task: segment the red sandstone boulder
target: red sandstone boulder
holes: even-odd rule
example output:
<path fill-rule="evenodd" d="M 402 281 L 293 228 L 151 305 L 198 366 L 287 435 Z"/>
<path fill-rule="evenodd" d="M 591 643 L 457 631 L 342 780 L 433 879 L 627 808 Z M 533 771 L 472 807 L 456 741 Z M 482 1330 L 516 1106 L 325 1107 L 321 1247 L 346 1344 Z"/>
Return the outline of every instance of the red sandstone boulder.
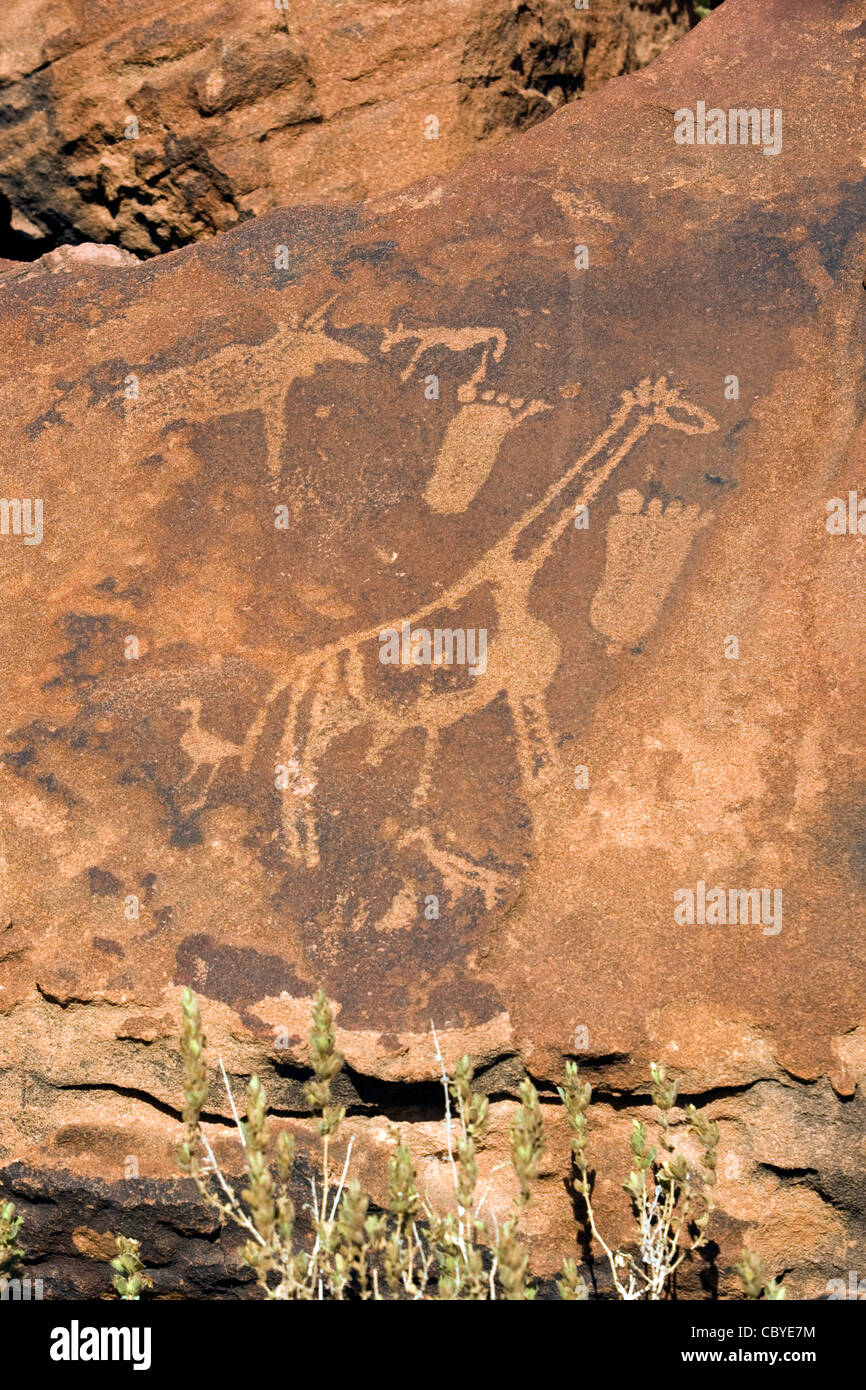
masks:
<path fill-rule="evenodd" d="M 596 0 L 582 12 L 569 0 L 447 0 L 402 0 L 396 7 L 363 0 L 295 0 L 274 6 L 273 0 L 198 0 L 194 7 L 113 0 L 98 5 L 38 0 L 13 0 L 0 15 L 0 196 L 10 224 L 5 239 L 20 250 L 60 241 L 111 241 L 144 255 L 188 243 L 275 207 L 311 200 L 358 198 L 394 191 L 420 176 L 442 174 L 481 147 L 540 121 L 563 104 L 595 89 L 608 79 L 644 65 L 689 29 L 686 0 Z"/>
<path fill-rule="evenodd" d="M 209 243 L 141 264 L 70 255 L 3 274 L 3 682 L 0 1144 L 18 1190 L 123 1179 L 129 1155 L 155 1190 L 172 1174 L 180 1075 L 175 1038 L 181 987 L 197 989 L 211 1041 L 237 1087 L 257 1068 L 281 1111 L 300 1111 L 310 998 L 320 983 L 334 1000 L 362 1175 L 377 1171 L 395 1109 L 434 1191 L 441 1180 L 442 1129 L 429 1116 L 433 1019 L 448 1062 L 469 1051 L 498 1107 L 485 1164 L 495 1170 L 523 1064 L 549 1089 L 573 1055 L 598 1087 L 599 1201 L 609 1221 L 624 1221 L 625 1095 L 640 1115 L 651 1060 L 666 1063 L 722 1126 L 717 1242 L 726 1271 L 747 1237 L 807 1297 L 864 1257 L 861 1197 L 863 1037 L 863 556 L 864 186 L 859 124 L 866 29 L 858 3 L 731 0 L 666 57 L 448 176 L 374 205 L 272 212 Z M 536 1256 L 549 1273 L 573 1247 L 562 1121 L 553 1114 Z M 854 492 L 854 532 L 827 530 L 834 500 Z M 735 143 L 683 143 L 676 134 L 720 127 Z"/>

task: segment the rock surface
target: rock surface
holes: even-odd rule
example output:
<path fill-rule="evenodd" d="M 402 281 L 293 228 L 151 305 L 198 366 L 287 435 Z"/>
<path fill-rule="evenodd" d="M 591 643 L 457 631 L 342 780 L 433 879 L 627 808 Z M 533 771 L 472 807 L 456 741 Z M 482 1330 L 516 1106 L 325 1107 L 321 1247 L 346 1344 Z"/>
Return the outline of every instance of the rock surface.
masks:
<path fill-rule="evenodd" d="M 0 282 L 4 497 L 44 504 L 40 544 L 34 506 L 10 510 L 2 537 L 2 831 L 0 1177 L 40 1224 L 45 1279 L 67 1289 L 75 1271 L 113 1220 L 135 1235 L 134 1202 L 165 1204 L 152 1229 L 165 1292 L 178 1287 L 196 1235 L 171 1216 L 181 1070 L 175 1041 L 182 985 L 198 990 L 214 1058 L 222 1056 L 237 1093 L 254 1068 L 301 1137 L 309 1002 L 321 983 L 335 1002 L 358 1173 L 380 1188 L 389 1119 L 399 1120 L 431 1194 L 447 1190 L 430 1019 L 448 1063 L 469 1051 L 495 1104 L 483 1166 L 501 1208 L 507 1125 L 524 1063 L 549 1095 L 572 1055 L 597 1086 L 595 1158 L 602 1218 L 623 1230 L 628 1124 L 645 1104 L 650 1060 L 666 1063 L 721 1126 L 719 1289 L 746 1238 L 801 1297 L 866 1264 L 863 1200 L 864 893 L 863 535 L 829 533 L 827 503 L 864 489 L 864 181 L 861 131 L 866 22 L 860 0 L 730 0 L 665 57 L 455 172 L 373 205 L 274 211 L 207 243 L 139 264 L 84 251 L 5 271 Z M 674 113 L 699 105 L 782 110 L 782 149 L 676 143 Z M 563 1123 L 551 1107 L 534 1257 L 548 1275 L 573 1248 Z M 783 893 L 759 923 L 688 925 L 674 919 L 676 896 L 699 885 Z M 383 664 L 387 631 L 423 650 L 424 632 L 462 631 L 476 664 Z M 78 1193 L 53 1265 L 38 1193 Z M 229 1151 L 232 1117 L 214 1089 L 212 1135 Z"/>
<path fill-rule="evenodd" d="M 359 198 L 393 191 L 426 174 L 442 174 L 481 147 L 541 120 L 559 106 L 651 60 L 690 27 L 686 0 L 596 0 L 583 12 L 569 0 L 403 0 L 396 5 L 356 0 L 299 0 L 277 7 L 269 0 L 198 0 L 193 6 L 120 0 L 97 4 L 66 0 L 10 0 L 0 15 L 0 197 L 6 200 L 6 240 L 23 256 L 62 241 L 112 241 L 145 256 L 188 243 L 275 207 L 313 200 Z"/>

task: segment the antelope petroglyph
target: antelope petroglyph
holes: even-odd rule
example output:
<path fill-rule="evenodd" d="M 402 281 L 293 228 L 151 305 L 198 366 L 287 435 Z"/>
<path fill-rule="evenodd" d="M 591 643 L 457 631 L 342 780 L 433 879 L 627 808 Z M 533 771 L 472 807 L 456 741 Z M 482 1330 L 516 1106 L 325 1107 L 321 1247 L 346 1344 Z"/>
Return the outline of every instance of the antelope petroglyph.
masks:
<path fill-rule="evenodd" d="M 491 350 L 495 363 L 501 360 L 507 346 L 507 335 L 500 327 L 470 327 L 454 328 L 438 327 L 405 329 L 401 320 L 395 330 L 385 330 L 379 351 L 387 355 L 395 344 L 414 340 L 418 344 L 407 365 L 400 374 L 402 381 L 407 381 L 423 355 L 433 346 L 443 346 L 451 352 L 461 353 L 479 345 L 484 348 L 480 364 L 466 382 L 462 383 L 457 392 L 458 401 L 470 401 L 474 399 L 477 387 L 485 378 Z"/>
<path fill-rule="evenodd" d="M 489 707 L 499 696 L 505 697 L 512 719 L 522 788 L 531 812 L 533 790 L 556 770 L 558 755 L 546 708 L 546 693 L 560 662 L 561 648 L 553 629 L 529 612 L 530 588 L 560 538 L 573 523 L 576 507 L 588 505 L 637 443 L 654 426 L 700 435 L 719 428 L 709 413 L 685 399 L 665 377 L 645 380 L 623 393 L 606 426 L 583 455 L 458 580 L 434 600 L 392 621 L 356 632 L 294 660 L 268 692 L 245 739 L 241 762 L 248 770 L 276 701 L 288 692 L 279 759 L 289 770 L 281 814 L 284 849 L 290 861 L 310 869 L 320 862 L 314 801 L 319 767 L 336 738 L 361 726 L 369 735 L 366 763 L 377 766 L 387 750 L 412 730 L 423 733 L 423 755 L 412 799 L 419 825 L 407 831 L 400 843 L 418 842 L 429 860 L 462 882 L 480 888 L 489 906 L 495 898 L 495 878 L 489 870 L 436 846 L 424 816 L 441 735 L 463 719 Z M 486 669 L 466 679 L 464 689 L 409 695 L 401 705 L 389 704 L 368 688 L 362 651 L 365 644 L 376 642 L 383 628 L 419 624 L 435 613 L 455 609 L 475 590 L 488 585 L 496 613 L 496 631 L 489 644 Z"/>
<path fill-rule="evenodd" d="M 287 394 L 294 380 L 313 376 L 317 368 L 331 362 L 361 365 L 369 363 L 366 354 L 332 337 L 324 330 L 324 316 L 332 300 L 328 300 L 305 319 L 280 324 L 274 334 L 261 344 L 230 343 L 208 357 L 159 372 L 142 373 L 138 383 L 138 394 L 126 402 L 125 452 L 140 458 L 142 427 L 156 437 L 165 426 L 175 421 L 210 421 L 214 416 L 214 401 L 231 401 L 232 413 L 260 411 L 264 419 L 267 466 L 272 485 L 279 481 L 287 430 L 285 405 Z"/>

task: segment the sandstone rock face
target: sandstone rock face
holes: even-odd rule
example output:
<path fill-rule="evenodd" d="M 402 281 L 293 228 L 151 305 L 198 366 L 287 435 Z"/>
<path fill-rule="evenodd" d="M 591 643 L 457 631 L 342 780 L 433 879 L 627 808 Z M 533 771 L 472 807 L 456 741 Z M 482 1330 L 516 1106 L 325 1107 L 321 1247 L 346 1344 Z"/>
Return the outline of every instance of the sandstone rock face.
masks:
<path fill-rule="evenodd" d="M 275 207 L 311 200 L 359 198 L 396 190 L 419 177 L 448 170 L 482 146 L 538 121 L 612 77 L 644 65 L 689 29 L 686 0 L 596 0 L 583 12 L 569 0 L 403 0 L 395 6 L 365 0 L 296 0 L 275 6 L 271 0 L 199 0 L 194 6 L 119 0 L 97 5 L 63 0 L 11 0 L 0 17 L 0 194 L 6 201 L 7 239 L 23 256 L 61 241 L 112 241 L 145 256 L 188 243 Z"/>
<path fill-rule="evenodd" d="M 866 1265 L 862 1187 L 864 1069 L 864 522 L 864 183 L 861 132 L 866 25 L 860 0 L 730 0 L 665 57 L 458 170 L 373 205 L 274 211 L 206 243 L 141 263 L 79 251 L 3 272 L 3 668 L 0 1177 L 41 1225 L 38 1271 L 66 1290 L 112 1220 L 134 1234 L 131 1203 L 159 1208 L 143 1227 L 165 1291 L 206 1285 L 209 1275 L 177 1269 L 209 1248 L 172 1187 L 181 1073 L 175 1039 L 183 984 L 199 992 L 214 1058 L 222 1056 L 236 1092 L 257 1068 L 278 1110 L 307 1142 L 303 1088 L 310 1000 L 320 982 L 335 1002 L 357 1172 L 380 1191 L 389 1119 L 398 1119 L 431 1195 L 447 1190 L 430 1019 L 448 1063 L 469 1051 L 495 1104 L 482 1170 L 500 1206 L 510 1194 L 500 1163 L 524 1065 L 548 1095 L 572 1055 L 597 1087 L 595 1156 L 601 1217 L 624 1234 L 627 1128 L 644 1111 L 650 1061 L 665 1062 L 721 1127 L 718 1289 L 732 1291 L 731 1265 L 747 1239 L 802 1297 Z M 534 1261 L 548 1275 L 574 1250 L 563 1121 L 552 1104 Z M 682 143 L 687 129 L 741 132 L 737 109 L 755 107 L 757 143 Z M 220 1154 L 231 1150 L 231 1112 L 215 1088 L 209 1129 Z M 52 1247 L 39 1206 L 46 1189 L 73 1213 Z"/>

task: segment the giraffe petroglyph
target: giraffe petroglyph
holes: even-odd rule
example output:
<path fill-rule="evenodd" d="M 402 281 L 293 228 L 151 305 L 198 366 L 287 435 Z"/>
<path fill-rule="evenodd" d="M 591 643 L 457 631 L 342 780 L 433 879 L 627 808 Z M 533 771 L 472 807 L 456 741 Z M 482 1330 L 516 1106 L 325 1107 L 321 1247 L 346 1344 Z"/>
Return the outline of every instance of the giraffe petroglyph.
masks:
<path fill-rule="evenodd" d="M 531 812 L 533 790 L 552 775 L 559 759 L 546 708 L 546 693 L 560 662 L 561 648 L 553 629 L 529 612 L 530 588 L 560 538 L 572 526 L 576 508 L 592 502 L 614 471 L 654 425 L 695 435 L 715 431 L 719 425 L 706 411 L 683 398 L 678 389 L 663 378 L 643 380 L 623 393 L 607 424 L 588 449 L 454 584 L 432 601 L 393 622 L 368 627 L 295 659 L 269 690 L 244 741 L 241 764 L 248 771 L 276 701 L 288 692 L 282 732 L 280 761 L 290 774 L 282 796 L 281 818 L 284 850 L 290 862 L 312 869 L 320 862 L 314 801 L 318 770 L 328 749 L 339 736 L 360 727 L 370 735 L 365 760 L 376 766 L 388 750 L 409 731 L 421 730 L 424 750 L 412 801 L 420 822 L 397 843 L 418 842 L 431 863 L 461 882 L 479 888 L 489 905 L 496 899 L 495 875 L 471 861 L 437 846 L 423 818 L 442 733 L 504 695 L 512 718 L 522 788 Z M 497 630 L 489 645 L 486 669 L 469 679 L 465 689 L 422 694 L 402 706 L 390 705 L 369 690 L 361 648 L 376 641 L 383 628 L 417 624 L 437 612 L 456 609 L 471 593 L 487 584 L 496 609 Z M 538 525 L 540 537 L 523 553 L 518 553 L 522 543 Z"/>

